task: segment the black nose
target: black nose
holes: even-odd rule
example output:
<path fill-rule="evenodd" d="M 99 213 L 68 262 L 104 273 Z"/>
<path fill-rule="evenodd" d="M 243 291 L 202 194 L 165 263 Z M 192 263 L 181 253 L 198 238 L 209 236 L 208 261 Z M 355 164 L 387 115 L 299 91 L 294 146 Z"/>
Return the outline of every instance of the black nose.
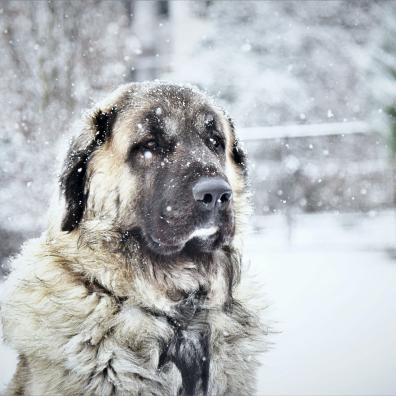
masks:
<path fill-rule="evenodd" d="M 195 200 L 199 203 L 202 208 L 209 210 L 213 210 L 215 207 L 220 208 L 225 208 L 231 200 L 232 196 L 232 192 L 231 187 L 223 178 L 219 177 L 205 177 L 199 179 L 193 187 L 193 195 Z"/>

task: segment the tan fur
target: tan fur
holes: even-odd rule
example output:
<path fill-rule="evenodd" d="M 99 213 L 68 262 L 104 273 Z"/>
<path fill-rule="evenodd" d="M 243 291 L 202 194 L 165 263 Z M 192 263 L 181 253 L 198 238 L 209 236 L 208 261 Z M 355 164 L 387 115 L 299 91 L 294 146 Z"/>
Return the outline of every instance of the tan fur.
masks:
<path fill-rule="evenodd" d="M 135 243 L 123 250 L 117 229 L 125 218 L 133 223 L 139 188 L 125 164 L 126 149 L 133 138 L 130 133 L 137 109 L 130 109 L 117 119 L 112 137 L 95 152 L 89 163 L 87 182 L 90 192 L 83 220 L 78 228 L 69 233 L 60 231 L 60 225 L 57 219 L 40 238 L 26 242 L 20 255 L 14 260 L 12 273 L 6 283 L 6 292 L 1 307 L 1 317 L 6 342 L 18 351 L 20 358 L 18 369 L 8 391 L 9 395 L 49 396 L 102 395 L 177 395 L 182 381 L 180 372 L 171 361 L 157 369 L 161 350 L 174 336 L 175 328 L 164 315 L 177 318 L 177 309 L 183 295 L 192 293 L 204 284 L 209 293 L 203 305 L 208 314 L 206 320 L 211 326 L 210 340 L 211 356 L 208 395 L 251 395 L 254 391 L 254 378 L 257 365 L 256 355 L 263 347 L 263 330 L 256 315 L 248 307 L 243 298 L 242 286 L 235 280 L 232 292 L 232 309 L 224 310 L 229 294 L 226 272 L 229 261 L 224 250 L 217 251 L 210 269 L 196 262 L 175 260 L 170 266 L 158 267 Z M 237 232 L 240 232 L 246 195 L 242 185 L 242 177 L 230 157 L 232 130 L 224 123 L 228 135 L 227 175 L 233 188 L 237 215 Z M 121 108 L 134 85 L 123 86 L 100 108 L 105 112 L 115 105 Z M 87 144 L 93 132 L 88 115 L 88 123 L 79 139 Z M 119 194 L 120 206 L 117 213 L 114 207 L 115 191 Z"/>

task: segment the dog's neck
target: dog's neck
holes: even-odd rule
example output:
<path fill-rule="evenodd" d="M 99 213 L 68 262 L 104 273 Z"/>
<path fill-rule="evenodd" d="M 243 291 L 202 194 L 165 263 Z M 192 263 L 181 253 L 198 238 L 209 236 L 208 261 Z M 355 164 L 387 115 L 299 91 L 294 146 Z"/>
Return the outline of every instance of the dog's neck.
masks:
<path fill-rule="evenodd" d="M 70 252 L 79 251 L 74 260 L 69 259 L 63 263 L 67 270 L 78 276 L 85 285 L 93 290 L 108 294 L 121 302 L 128 300 L 130 304 L 180 320 L 181 308 L 190 306 L 204 308 L 221 308 L 232 300 L 232 289 L 239 279 L 239 267 L 238 252 L 229 246 L 217 250 L 209 254 L 193 257 L 183 254 L 171 257 L 148 256 L 138 241 L 131 238 L 127 240 L 117 232 L 106 232 L 102 236 L 96 231 L 94 237 L 82 229 L 68 234 L 62 233 L 48 239 L 49 245 L 54 255 L 59 256 L 59 263 L 63 257 L 70 257 Z"/>

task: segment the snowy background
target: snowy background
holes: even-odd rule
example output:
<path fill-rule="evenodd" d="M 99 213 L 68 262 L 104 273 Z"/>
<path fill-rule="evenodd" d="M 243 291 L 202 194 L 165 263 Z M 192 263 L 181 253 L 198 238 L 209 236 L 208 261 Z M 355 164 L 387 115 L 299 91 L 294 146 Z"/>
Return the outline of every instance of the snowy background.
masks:
<path fill-rule="evenodd" d="M 269 305 L 263 317 L 278 332 L 270 337 L 274 344 L 264 358 L 259 380 L 259 395 L 396 394 L 396 213 L 395 209 L 396 87 L 396 2 L 388 1 L 281 1 L 97 1 L 72 1 L 42 2 L 3 1 L 0 5 L 0 102 L 2 107 L 0 141 L 0 269 L 5 275 L 7 257 L 17 253 L 22 240 L 40 233 L 45 226 L 45 213 L 56 186 L 56 175 L 65 141 L 82 112 L 121 83 L 155 78 L 194 83 L 216 98 L 231 114 L 249 153 L 254 212 L 246 245 L 249 272 L 263 284 L 262 290 Z M 16 356 L 4 346 L 0 346 L 0 393 L 15 368 Z"/>

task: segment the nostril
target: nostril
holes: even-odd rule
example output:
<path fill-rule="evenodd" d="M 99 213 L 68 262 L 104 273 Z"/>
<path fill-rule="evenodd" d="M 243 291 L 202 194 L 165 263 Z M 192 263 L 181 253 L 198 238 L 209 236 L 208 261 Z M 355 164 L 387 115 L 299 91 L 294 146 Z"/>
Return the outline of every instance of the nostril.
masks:
<path fill-rule="evenodd" d="M 211 203 L 213 199 L 212 195 L 208 193 L 207 192 L 204 196 L 202 201 L 207 204 Z"/>
<path fill-rule="evenodd" d="M 221 204 L 222 203 L 226 203 L 230 201 L 231 197 L 232 194 L 227 192 L 227 193 L 222 194 L 219 200 Z"/>

